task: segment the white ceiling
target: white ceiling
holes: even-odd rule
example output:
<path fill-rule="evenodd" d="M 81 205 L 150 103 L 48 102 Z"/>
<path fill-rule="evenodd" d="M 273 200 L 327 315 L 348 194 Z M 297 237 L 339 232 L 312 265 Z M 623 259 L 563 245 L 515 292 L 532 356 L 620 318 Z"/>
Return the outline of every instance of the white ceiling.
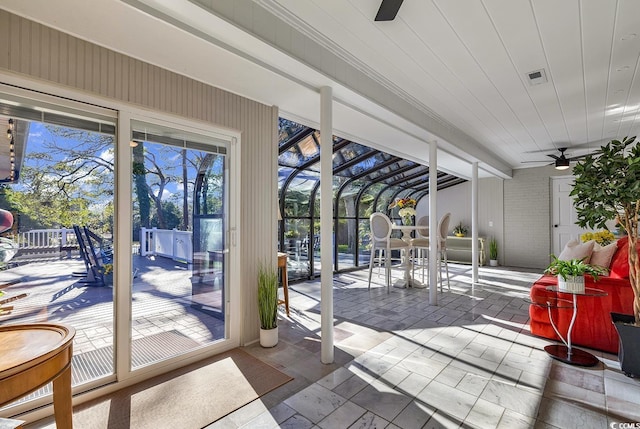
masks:
<path fill-rule="evenodd" d="M 640 0 L 611 0 L 405 0 L 394 22 L 373 22 L 381 0 L 103 0 L 97 3 L 80 0 L 0 0 L 0 7 L 93 42 L 268 104 L 278 105 L 284 115 L 312 126 L 319 123 L 319 87 L 333 87 L 335 133 L 428 164 L 426 142 L 436 140 L 440 146 L 437 168 L 469 178 L 471 162 L 478 160 L 482 173 L 508 177 L 511 169 L 545 164 L 522 162 L 541 160 L 558 148 L 568 147 L 567 156 L 580 155 L 608 139 L 639 133 L 640 84 L 637 71 L 640 55 Z M 548 82 L 530 86 L 527 73 L 544 68 Z"/>

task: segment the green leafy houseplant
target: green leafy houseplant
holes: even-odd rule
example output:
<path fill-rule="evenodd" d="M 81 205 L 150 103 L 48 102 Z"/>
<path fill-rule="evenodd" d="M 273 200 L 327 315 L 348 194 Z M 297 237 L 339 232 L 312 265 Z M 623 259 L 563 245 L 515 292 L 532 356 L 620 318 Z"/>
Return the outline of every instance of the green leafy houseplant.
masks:
<path fill-rule="evenodd" d="M 570 195 L 575 197 L 574 204 L 577 214 L 577 223 L 580 227 L 599 228 L 606 228 L 605 222 L 614 219 L 622 226 L 628 236 L 629 276 L 634 295 L 633 310 L 636 325 L 640 325 L 640 264 L 637 251 L 638 233 L 638 220 L 640 208 L 640 145 L 635 145 L 635 137 L 625 137 L 622 141 L 614 140 L 577 163 L 573 170 L 575 177 L 574 187 Z"/>
<path fill-rule="evenodd" d="M 260 323 L 260 328 L 266 330 L 277 328 L 277 307 L 278 305 L 277 298 L 278 278 L 276 269 L 261 264 L 258 269 L 258 307 Z"/>
<path fill-rule="evenodd" d="M 492 260 L 497 260 L 498 258 L 498 244 L 496 239 L 492 238 L 489 242 L 489 259 Z"/>
<path fill-rule="evenodd" d="M 460 222 L 459 224 L 454 227 L 453 232 L 456 236 L 464 236 L 468 232 L 467 227 L 466 227 Z"/>
<path fill-rule="evenodd" d="M 600 275 L 606 275 L 608 271 L 606 268 L 595 265 L 591 265 L 584 262 L 584 259 L 559 260 L 555 255 L 551 255 L 552 261 L 546 269 L 545 273 L 562 277 L 562 279 L 566 281 L 571 276 L 581 276 L 588 274 L 592 276 L 595 282 L 597 281 Z"/>

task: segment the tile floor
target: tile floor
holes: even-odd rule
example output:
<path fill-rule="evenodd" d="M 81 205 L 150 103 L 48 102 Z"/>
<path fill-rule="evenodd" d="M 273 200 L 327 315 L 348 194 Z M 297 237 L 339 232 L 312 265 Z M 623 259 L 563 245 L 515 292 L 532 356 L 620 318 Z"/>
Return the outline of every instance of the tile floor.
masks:
<path fill-rule="evenodd" d="M 339 275 L 334 282 L 335 362 L 327 365 L 320 363 L 320 282 L 310 282 L 290 286 L 291 317 L 280 314 L 279 343 L 275 348 L 265 349 L 256 344 L 246 347 L 247 351 L 293 376 L 294 380 L 212 424 L 208 428 L 458 428 L 595 428 L 620 427 L 613 423 L 640 423 L 640 380 L 628 378 L 621 373 L 616 356 L 596 351 L 601 363 L 593 368 L 573 367 L 549 358 L 542 348 L 551 341 L 530 336 L 528 329 L 527 295 L 531 284 L 540 273 L 485 267 L 480 268 L 480 284 L 471 287 L 471 267 L 452 264 L 451 289 L 438 294 L 438 306 L 430 306 L 426 289 L 393 289 L 388 294 L 379 277 L 367 291 L 366 271 Z"/>

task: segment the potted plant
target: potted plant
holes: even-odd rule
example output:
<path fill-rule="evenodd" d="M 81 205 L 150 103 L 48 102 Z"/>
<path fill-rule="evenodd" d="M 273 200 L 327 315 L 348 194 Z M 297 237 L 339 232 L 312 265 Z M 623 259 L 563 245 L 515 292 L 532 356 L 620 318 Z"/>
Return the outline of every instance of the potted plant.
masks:
<path fill-rule="evenodd" d="M 495 238 L 491 238 L 489 242 L 489 265 L 492 266 L 498 266 L 498 244 L 496 239 Z"/>
<path fill-rule="evenodd" d="M 559 260 L 555 255 L 551 255 L 552 261 L 546 269 L 545 273 L 557 275 L 558 279 L 558 287 L 560 291 L 583 293 L 585 289 L 584 274 L 590 274 L 596 282 L 598 280 L 598 276 L 607 274 L 607 269 L 603 267 L 588 264 L 584 262 L 584 259 Z"/>
<path fill-rule="evenodd" d="M 113 264 L 111 263 L 106 263 L 104 264 L 103 264 L 100 270 L 102 274 L 103 282 L 104 284 L 108 286 L 112 286 L 113 284 Z"/>
<path fill-rule="evenodd" d="M 278 339 L 277 312 L 278 302 L 277 292 L 278 286 L 278 277 L 275 267 L 271 267 L 261 264 L 258 269 L 258 307 L 260 323 L 260 344 L 264 347 L 273 347 L 277 345 Z"/>
<path fill-rule="evenodd" d="M 640 145 L 635 145 L 635 136 L 612 141 L 577 163 L 573 170 L 575 177 L 574 187 L 570 195 L 574 197 L 574 204 L 577 214 L 577 224 L 582 227 L 599 228 L 606 228 L 606 221 L 615 220 L 628 236 L 628 256 L 630 284 L 633 290 L 633 315 L 618 315 L 612 312 L 612 317 L 620 338 L 619 357 L 622 369 L 627 375 L 640 376 L 640 263 L 637 250 L 638 236 L 638 225 L 640 213 L 640 192 L 638 188 L 640 173 Z"/>
<path fill-rule="evenodd" d="M 461 221 L 459 224 L 454 227 L 453 232 L 456 237 L 464 237 L 468 231 L 466 226 L 463 225 Z"/>

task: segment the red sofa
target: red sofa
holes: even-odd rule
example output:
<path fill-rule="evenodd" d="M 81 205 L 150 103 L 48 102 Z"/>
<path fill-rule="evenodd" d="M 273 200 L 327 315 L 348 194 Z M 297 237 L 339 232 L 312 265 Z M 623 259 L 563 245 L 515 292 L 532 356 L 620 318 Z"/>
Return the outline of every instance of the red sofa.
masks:
<path fill-rule="evenodd" d="M 617 332 L 610 318 L 610 312 L 633 314 L 633 291 L 630 284 L 628 258 L 628 239 L 624 237 L 617 241 L 617 249 L 612 258 L 608 276 L 601 276 L 596 283 L 589 275 L 585 277 L 585 287 L 603 290 L 608 295 L 595 297 L 577 296 L 578 311 L 572 335 L 572 344 L 591 348 L 617 354 L 619 342 Z M 548 310 L 545 303 L 550 301 L 553 305 L 555 299 L 572 300 L 571 294 L 553 292 L 546 290 L 547 286 L 557 286 L 557 277 L 548 275 L 544 275 L 534 283 L 531 289 L 530 296 L 532 303 L 529 308 L 531 334 L 555 340 L 559 339 L 550 323 Z M 565 338 L 573 313 L 570 308 L 552 308 L 551 313 L 554 321 L 559 330 Z M 544 305 L 535 305 L 539 303 Z"/>

